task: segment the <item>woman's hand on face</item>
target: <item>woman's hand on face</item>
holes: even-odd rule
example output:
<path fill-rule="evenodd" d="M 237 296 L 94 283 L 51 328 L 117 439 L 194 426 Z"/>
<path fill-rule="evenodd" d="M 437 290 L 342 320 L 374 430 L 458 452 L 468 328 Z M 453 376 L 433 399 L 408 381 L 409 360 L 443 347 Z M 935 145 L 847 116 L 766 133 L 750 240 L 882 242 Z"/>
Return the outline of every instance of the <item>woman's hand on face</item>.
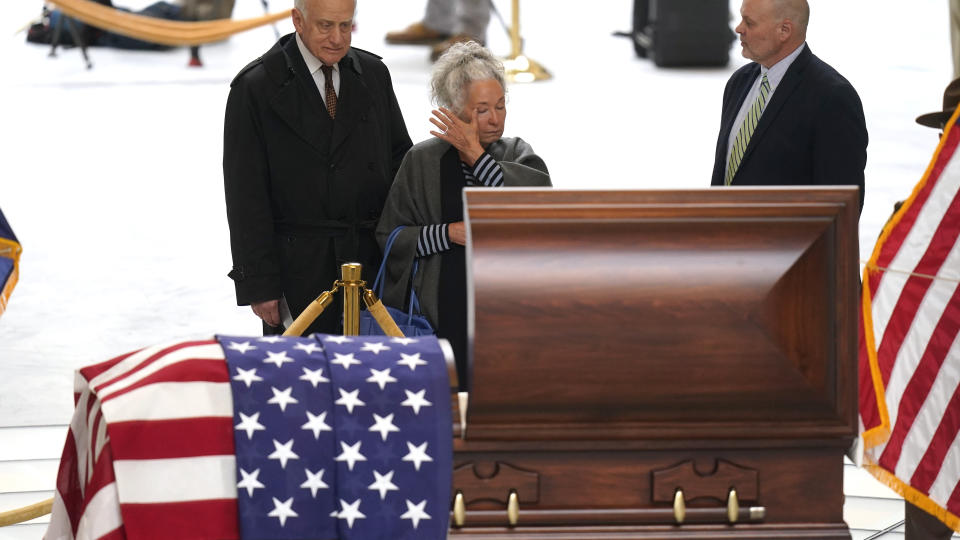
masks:
<path fill-rule="evenodd" d="M 462 160 L 470 166 L 474 165 L 483 153 L 484 149 L 480 143 L 479 132 L 477 125 L 477 114 L 476 109 L 471 110 L 470 122 L 463 121 L 445 107 L 440 107 L 439 110 L 433 110 L 430 120 L 440 131 L 430 131 L 430 134 L 449 143 L 457 149 Z"/>
<path fill-rule="evenodd" d="M 451 242 L 460 245 L 465 246 L 466 238 L 466 234 L 465 225 L 463 221 L 450 223 L 448 229 L 448 234 Z"/>

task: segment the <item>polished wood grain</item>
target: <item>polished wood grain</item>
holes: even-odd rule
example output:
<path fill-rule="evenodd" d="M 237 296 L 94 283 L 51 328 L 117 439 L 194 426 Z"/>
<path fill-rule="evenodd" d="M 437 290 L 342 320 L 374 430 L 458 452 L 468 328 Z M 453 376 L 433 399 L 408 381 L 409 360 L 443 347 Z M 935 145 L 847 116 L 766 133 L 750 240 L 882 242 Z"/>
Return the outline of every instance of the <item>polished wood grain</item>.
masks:
<path fill-rule="evenodd" d="M 461 491 L 467 504 L 465 527 L 451 531 L 451 537 L 491 538 L 850 538 L 842 517 L 842 456 L 856 435 L 856 306 L 858 286 L 857 191 L 849 188 L 657 191 L 466 190 L 471 388 L 466 427 L 456 425 L 454 492 Z M 731 487 L 739 491 L 742 519 L 729 524 L 725 500 Z M 517 527 L 507 525 L 506 496 L 515 489 L 521 502 Z M 677 489 L 687 494 L 684 524 L 673 524 L 672 498 Z M 762 518 L 748 509 L 762 506 Z"/>

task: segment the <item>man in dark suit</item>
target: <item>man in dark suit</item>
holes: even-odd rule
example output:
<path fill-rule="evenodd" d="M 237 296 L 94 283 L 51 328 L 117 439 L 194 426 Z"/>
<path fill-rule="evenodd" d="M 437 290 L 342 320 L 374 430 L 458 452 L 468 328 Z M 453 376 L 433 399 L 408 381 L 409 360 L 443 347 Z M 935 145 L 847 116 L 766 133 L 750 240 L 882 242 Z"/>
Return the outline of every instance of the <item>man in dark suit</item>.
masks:
<path fill-rule="evenodd" d="M 232 82 L 225 113 L 223 162 L 226 202 L 233 260 L 230 277 L 234 279 L 238 305 L 249 305 L 264 322 L 264 333 L 280 333 L 283 321 L 296 317 L 318 294 L 331 287 L 343 262 L 362 262 L 364 279 L 371 283 L 381 255 L 373 232 L 396 172 L 411 143 L 392 86 L 389 72 L 378 56 L 350 46 L 356 0 L 296 0 L 292 15 L 296 32 L 281 38 L 270 50 L 244 68 Z M 341 315 L 335 304 L 326 310 L 307 331 L 339 332 Z"/>
<path fill-rule="evenodd" d="M 805 0 L 744 0 L 741 9 L 742 20 L 736 29 L 741 41 L 743 56 L 754 61 L 734 72 L 724 90 L 721 126 L 716 149 L 712 185 L 825 185 L 850 184 L 860 186 L 860 208 L 863 204 L 866 149 L 868 140 L 862 105 L 857 93 L 845 78 L 813 54 L 805 42 L 810 10 Z"/>

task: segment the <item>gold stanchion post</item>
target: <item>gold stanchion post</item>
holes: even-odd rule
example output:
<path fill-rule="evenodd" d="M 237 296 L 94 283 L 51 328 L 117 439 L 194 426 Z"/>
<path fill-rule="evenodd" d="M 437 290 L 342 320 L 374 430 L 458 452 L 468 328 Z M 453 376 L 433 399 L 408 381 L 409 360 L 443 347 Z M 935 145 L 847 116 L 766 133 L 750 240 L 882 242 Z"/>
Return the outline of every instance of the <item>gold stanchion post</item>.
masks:
<path fill-rule="evenodd" d="M 507 80 L 511 82 L 531 82 L 551 79 L 552 75 L 538 63 L 525 56 L 522 51 L 522 41 L 519 28 L 519 0 L 512 0 L 512 7 L 511 43 L 512 47 L 511 56 L 504 60 L 504 64 Z"/>
<path fill-rule="evenodd" d="M 359 312 L 360 290 L 364 283 L 361 279 L 361 272 L 362 266 L 358 263 L 346 263 L 341 266 L 342 280 L 342 285 L 344 292 L 344 335 L 359 335 Z"/>

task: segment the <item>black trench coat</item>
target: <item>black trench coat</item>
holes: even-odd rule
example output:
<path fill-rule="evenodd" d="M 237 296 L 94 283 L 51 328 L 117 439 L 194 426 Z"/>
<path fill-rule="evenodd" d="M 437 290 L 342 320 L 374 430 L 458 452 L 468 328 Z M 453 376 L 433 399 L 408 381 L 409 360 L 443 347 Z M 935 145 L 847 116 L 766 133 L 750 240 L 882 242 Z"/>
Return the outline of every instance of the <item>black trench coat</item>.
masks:
<path fill-rule="evenodd" d="M 340 89 L 335 120 L 330 118 L 299 51 L 293 33 L 282 37 L 267 53 L 244 68 L 232 82 L 225 113 L 223 166 L 227 213 L 233 261 L 229 276 L 234 280 L 238 305 L 286 297 L 294 318 L 339 276 L 341 262 L 361 262 L 364 266 L 363 277 L 371 284 L 381 258 L 374 231 L 395 174 L 411 143 L 392 86 L 388 70 L 376 55 L 352 47 L 340 64 Z M 339 332 L 340 308 L 334 304 L 308 331 Z"/>

